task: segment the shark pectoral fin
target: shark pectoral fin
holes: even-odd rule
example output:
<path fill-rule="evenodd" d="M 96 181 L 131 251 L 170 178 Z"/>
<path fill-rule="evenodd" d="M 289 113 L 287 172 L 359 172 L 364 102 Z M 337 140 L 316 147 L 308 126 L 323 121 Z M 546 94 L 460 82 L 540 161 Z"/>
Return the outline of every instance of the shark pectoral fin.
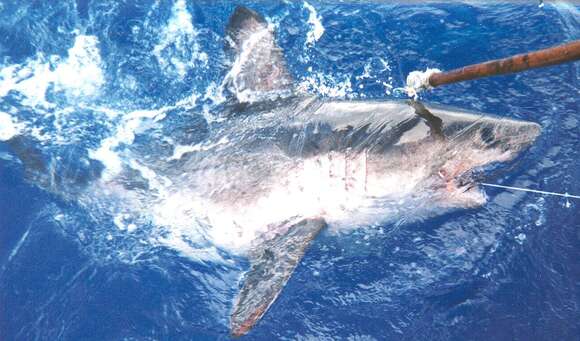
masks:
<path fill-rule="evenodd" d="M 287 91 L 292 89 L 293 81 L 287 69 L 282 51 L 276 42 L 273 30 L 261 15 L 243 6 L 238 6 L 229 21 L 226 31 L 226 51 L 231 51 L 235 56 L 234 64 L 226 79 L 228 86 L 237 95 L 239 102 L 246 102 L 245 94 L 256 92 Z"/>
<path fill-rule="evenodd" d="M 251 268 L 244 276 L 243 285 L 236 299 L 231 317 L 230 328 L 232 335 L 237 337 L 246 334 L 264 314 L 275 300 L 306 251 L 309 244 L 326 225 L 324 219 L 305 219 L 287 229 L 286 233 L 277 235 L 263 244 L 250 256 Z"/>

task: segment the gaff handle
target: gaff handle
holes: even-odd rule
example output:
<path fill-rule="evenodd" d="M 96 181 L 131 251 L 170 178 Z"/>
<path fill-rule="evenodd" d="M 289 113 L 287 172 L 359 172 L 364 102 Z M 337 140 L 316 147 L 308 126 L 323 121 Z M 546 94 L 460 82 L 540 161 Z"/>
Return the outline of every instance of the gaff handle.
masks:
<path fill-rule="evenodd" d="M 510 57 L 467 66 L 449 71 L 445 72 L 433 73 L 428 80 L 430 86 L 435 87 L 442 85 L 480 78 L 499 75 L 514 73 L 536 68 L 544 67 L 579 60 L 580 58 L 580 39 L 566 44 L 529 53 L 520 54 Z"/>

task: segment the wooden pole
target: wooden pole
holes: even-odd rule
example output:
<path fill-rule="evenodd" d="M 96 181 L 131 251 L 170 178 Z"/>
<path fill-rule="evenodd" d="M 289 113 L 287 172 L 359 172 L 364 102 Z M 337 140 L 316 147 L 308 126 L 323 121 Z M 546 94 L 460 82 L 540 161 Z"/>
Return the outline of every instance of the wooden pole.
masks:
<path fill-rule="evenodd" d="M 514 73 L 531 69 L 549 66 L 567 62 L 576 61 L 580 59 L 580 39 L 566 44 L 533 52 L 522 54 L 506 58 L 475 64 L 445 72 L 435 73 L 429 77 L 429 83 L 432 87 L 490 76 L 500 75 Z"/>

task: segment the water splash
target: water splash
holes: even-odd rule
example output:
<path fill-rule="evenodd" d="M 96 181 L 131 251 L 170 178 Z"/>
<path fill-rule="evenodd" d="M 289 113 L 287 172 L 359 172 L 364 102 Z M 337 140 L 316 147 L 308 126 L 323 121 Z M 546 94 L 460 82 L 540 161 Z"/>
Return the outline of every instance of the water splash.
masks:
<path fill-rule="evenodd" d="M 311 47 L 321 38 L 325 31 L 325 29 L 321 22 L 322 18 L 318 14 L 315 8 L 307 2 L 305 0 L 304 6 L 309 12 L 308 24 L 309 24 L 311 29 L 308 31 L 306 39 L 305 47 Z"/>
<path fill-rule="evenodd" d="M 167 73 L 178 76 L 180 80 L 184 79 L 188 72 L 198 66 L 207 67 L 208 63 L 208 55 L 202 51 L 197 39 L 199 33 L 194 27 L 192 23 L 192 17 L 187 9 L 185 0 L 177 0 L 174 4 L 172 10 L 172 15 L 167 24 L 163 29 L 159 38 L 159 42 L 154 48 L 152 52 L 162 69 Z"/>
<path fill-rule="evenodd" d="M 101 161 L 105 166 L 105 171 L 103 175 L 105 180 L 112 178 L 121 172 L 124 162 L 121 156 L 117 153 L 116 148 L 123 144 L 131 145 L 134 140 L 136 131 L 141 127 L 143 122 L 147 120 L 158 121 L 165 117 L 166 110 L 143 110 L 131 112 L 123 117 L 123 121 L 119 124 L 115 133 L 101 142 L 100 146 L 96 149 L 89 150 L 89 157 L 95 160 Z"/>
<path fill-rule="evenodd" d="M 0 72 L 0 97 L 4 97 L 11 91 L 16 91 L 26 96 L 26 100 L 22 101 L 23 104 L 34 107 L 38 106 L 50 108 L 55 106 L 46 99 L 47 92 L 54 86 L 54 91 L 63 92 L 70 96 L 78 98 L 97 95 L 99 90 L 104 83 L 104 77 L 102 69 L 102 62 L 98 46 L 99 42 L 97 36 L 77 35 L 73 45 L 68 51 L 68 56 L 65 58 L 55 55 L 47 57 L 40 53 L 34 59 L 30 59 L 22 64 L 10 65 L 3 68 Z"/>
<path fill-rule="evenodd" d="M 23 128 L 23 124 L 16 122 L 8 113 L 0 112 L 0 141 L 6 141 L 10 139 L 19 134 L 22 128 Z"/>
<path fill-rule="evenodd" d="M 337 81 L 333 76 L 324 74 L 319 72 L 304 77 L 297 87 L 298 91 L 309 93 L 315 93 L 325 97 L 336 98 L 348 98 L 354 96 L 351 81 L 349 77 L 346 75 L 342 81 Z"/>

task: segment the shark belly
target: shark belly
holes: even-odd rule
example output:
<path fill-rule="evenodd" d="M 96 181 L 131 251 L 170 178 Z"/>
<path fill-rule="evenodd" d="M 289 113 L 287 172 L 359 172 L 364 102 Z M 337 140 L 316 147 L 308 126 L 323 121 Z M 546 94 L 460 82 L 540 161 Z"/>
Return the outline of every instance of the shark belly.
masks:
<path fill-rule="evenodd" d="M 372 156 L 365 151 L 355 153 L 349 150 L 324 153 L 287 164 L 279 164 L 278 171 L 264 178 L 251 173 L 238 173 L 236 177 L 247 179 L 239 182 L 249 184 L 230 193 L 226 197 L 209 195 L 204 198 L 197 198 L 195 208 L 209 226 L 209 234 L 213 242 L 220 247 L 239 254 L 244 254 L 277 234 L 286 233 L 289 225 L 304 219 L 323 219 L 333 231 L 338 231 L 379 224 L 394 219 L 397 215 L 401 205 L 413 192 L 422 174 L 414 174 L 406 172 L 392 172 L 390 182 L 385 182 L 378 165 L 385 161 Z M 255 182 L 266 183 L 265 188 L 252 186 Z M 264 159 L 269 158 L 266 152 Z"/>

